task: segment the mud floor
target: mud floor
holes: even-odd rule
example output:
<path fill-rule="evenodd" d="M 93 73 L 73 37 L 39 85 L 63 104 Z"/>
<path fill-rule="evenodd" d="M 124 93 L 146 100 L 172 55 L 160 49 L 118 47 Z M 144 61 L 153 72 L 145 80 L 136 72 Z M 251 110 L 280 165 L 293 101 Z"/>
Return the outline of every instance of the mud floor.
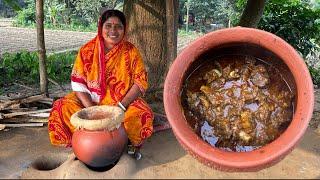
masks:
<path fill-rule="evenodd" d="M 46 126 L 39 128 L 14 128 L 4 131 L 0 131 L 0 177 L 3 178 L 241 178 L 245 179 L 250 178 L 320 178 L 320 136 L 314 130 L 309 128 L 298 146 L 283 160 L 277 164 L 271 167 L 258 172 L 242 173 L 234 173 L 218 171 L 204 166 L 185 152 L 175 138 L 171 130 L 167 130 L 156 133 L 148 140 L 142 150 L 143 158 L 138 161 L 134 160 L 131 156 L 124 154 L 115 167 L 108 171 L 104 172 L 96 172 L 89 169 L 81 162 L 75 159 L 71 149 L 51 146 L 48 139 Z"/>

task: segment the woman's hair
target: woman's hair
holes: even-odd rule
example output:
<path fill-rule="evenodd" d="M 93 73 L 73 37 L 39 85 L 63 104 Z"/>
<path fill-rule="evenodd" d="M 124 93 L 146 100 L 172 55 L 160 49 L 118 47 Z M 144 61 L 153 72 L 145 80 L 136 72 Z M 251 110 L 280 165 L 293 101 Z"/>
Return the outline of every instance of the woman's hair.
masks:
<path fill-rule="evenodd" d="M 113 17 L 118 17 L 122 24 L 123 24 L 125 30 L 126 28 L 126 19 L 124 14 L 122 14 L 124 13 L 118 10 L 112 9 L 111 10 L 107 10 L 102 13 L 101 18 L 101 25 L 103 25 L 103 24 L 108 18 Z"/>

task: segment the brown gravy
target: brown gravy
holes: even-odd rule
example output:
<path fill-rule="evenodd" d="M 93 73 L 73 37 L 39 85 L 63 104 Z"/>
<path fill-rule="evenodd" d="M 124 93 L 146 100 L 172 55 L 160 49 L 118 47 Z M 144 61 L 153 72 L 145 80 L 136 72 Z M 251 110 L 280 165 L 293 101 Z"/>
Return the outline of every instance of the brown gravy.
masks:
<path fill-rule="evenodd" d="M 271 142 L 280 136 L 289 125 L 293 116 L 294 108 L 293 102 L 294 94 L 289 87 L 279 71 L 273 66 L 266 63 L 261 60 L 249 56 L 231 55 L 220 57 L 210 61 L 206 61 L 193 71 L 184 83 L 182 93 L 182 103 L 185 116 L 189 124 L 196 133 L 205 141 L 211 145 L 227 151 L 235 151 L 240 152 L 247 151 L 251 151 Z"/>

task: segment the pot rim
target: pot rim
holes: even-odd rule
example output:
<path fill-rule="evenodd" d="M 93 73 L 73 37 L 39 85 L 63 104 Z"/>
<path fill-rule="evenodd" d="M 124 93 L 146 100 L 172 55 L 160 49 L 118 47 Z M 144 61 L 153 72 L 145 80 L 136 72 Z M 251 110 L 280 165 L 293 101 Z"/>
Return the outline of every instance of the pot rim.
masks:
<path fill-rule="evenodd" d="M 305 132 L 312 116 L 314 101 L 314 93 L 313 84 L 308 70 L 303 60 L 293 47 L 279 37 L 271 33 L 261 30 L 251 28 L 237 27 L 218 30 L 207 34 L 199 38 L 187 46 L 177 57 L 170 68 L 165 81 L 164 88 L 164 105 L 166 114 L 174 132 L 179 141 L 189 149 L 192 153 L 197 155 L 207 162 L 211 162 L 225 168 L 246 169 L 258 169 L 277 162 L 291 151 L 301 138 Z M 284 133 L 274 141 L 258 149 L 248 152 L 228 152 L 212 147 L 195 134 L 189 126 L 185 118 L 181 104 L 180 96 L 182 88 L 183 79 L 184 75 L 191 64 L 203 53 L 210 49 L 229 43 L 248 43 L 257 45 L 275 54 L 287 65 L 293 76 L 296 87 L 297 104 L 292 121 Z"/>
<path fill-rule="evenodd" d="M 107 105 L 96 105 L 98 106 L 93 106 L 81 109 L 72 115 L 70 119 L 71 124 L 77 129 L 79 129 L 83 128 L 87 130 L 101 130 L 105 129 L 111 131 L 115 129 L 119 128 L 124 119 L 124 113 L 122 109 L 117 106 Z M 103 112 L 107 114 L 110 114 L 110 116 L 102 119 L 85 119 L 81 117 L 81 113 L 84 113 L 93 114 L 98 112 L 100 113 Z"/>
<path fill-rule="evenodd" d="M 78 127 L 80 128 L 75 129 L 75 131 L 83 132 L 85 131 L 87 133 L 93 133 L 91 134 L 100 133 L 110 133 L 115 132 L 120 130 L 120 128 L 124 128 L 123 122 L 121 122 L 118 127 L 111 130 L 105 129 L 107 128 L 103 129 L 99 129 L 95 130 L 87 129 L 83 127 Z"/>

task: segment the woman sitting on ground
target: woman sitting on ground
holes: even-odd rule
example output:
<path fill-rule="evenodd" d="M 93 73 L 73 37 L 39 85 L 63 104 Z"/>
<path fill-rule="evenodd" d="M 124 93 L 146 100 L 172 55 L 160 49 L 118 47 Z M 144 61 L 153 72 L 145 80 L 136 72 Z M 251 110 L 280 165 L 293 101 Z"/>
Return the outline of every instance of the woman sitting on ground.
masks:
<path fill-rule="evenodd" d="M 144 94 L 148 86 L 147 81 L 147 73 L 145 69 L 144 64 L 138 49 L 132 44 L 125 40 L 126 20 L 124 15 L 121 11 L 115 10 L 108 10 L 103 13 L 99 19 L 97 36 L 82 47 L 80 49 L 74 64 L 71 76 L 71 84 L 73 92 L 54 102 L 48 123 L 49 137 L 52 144 L 62 146 L 71 146 L 71 141 L 72 135 L 75 129 L 70 122 L 71 115 L 83 108 L 98 105 L 115 105 L 121 107 L 125 112 L 124 126 L 129 139 L 134 148 L 133 152 L 138 160 L 141 156 L 139 149 L 146 138 L 150 137 L 153 131 L 153 113 L 144 100 L 138 96 Z"/>

